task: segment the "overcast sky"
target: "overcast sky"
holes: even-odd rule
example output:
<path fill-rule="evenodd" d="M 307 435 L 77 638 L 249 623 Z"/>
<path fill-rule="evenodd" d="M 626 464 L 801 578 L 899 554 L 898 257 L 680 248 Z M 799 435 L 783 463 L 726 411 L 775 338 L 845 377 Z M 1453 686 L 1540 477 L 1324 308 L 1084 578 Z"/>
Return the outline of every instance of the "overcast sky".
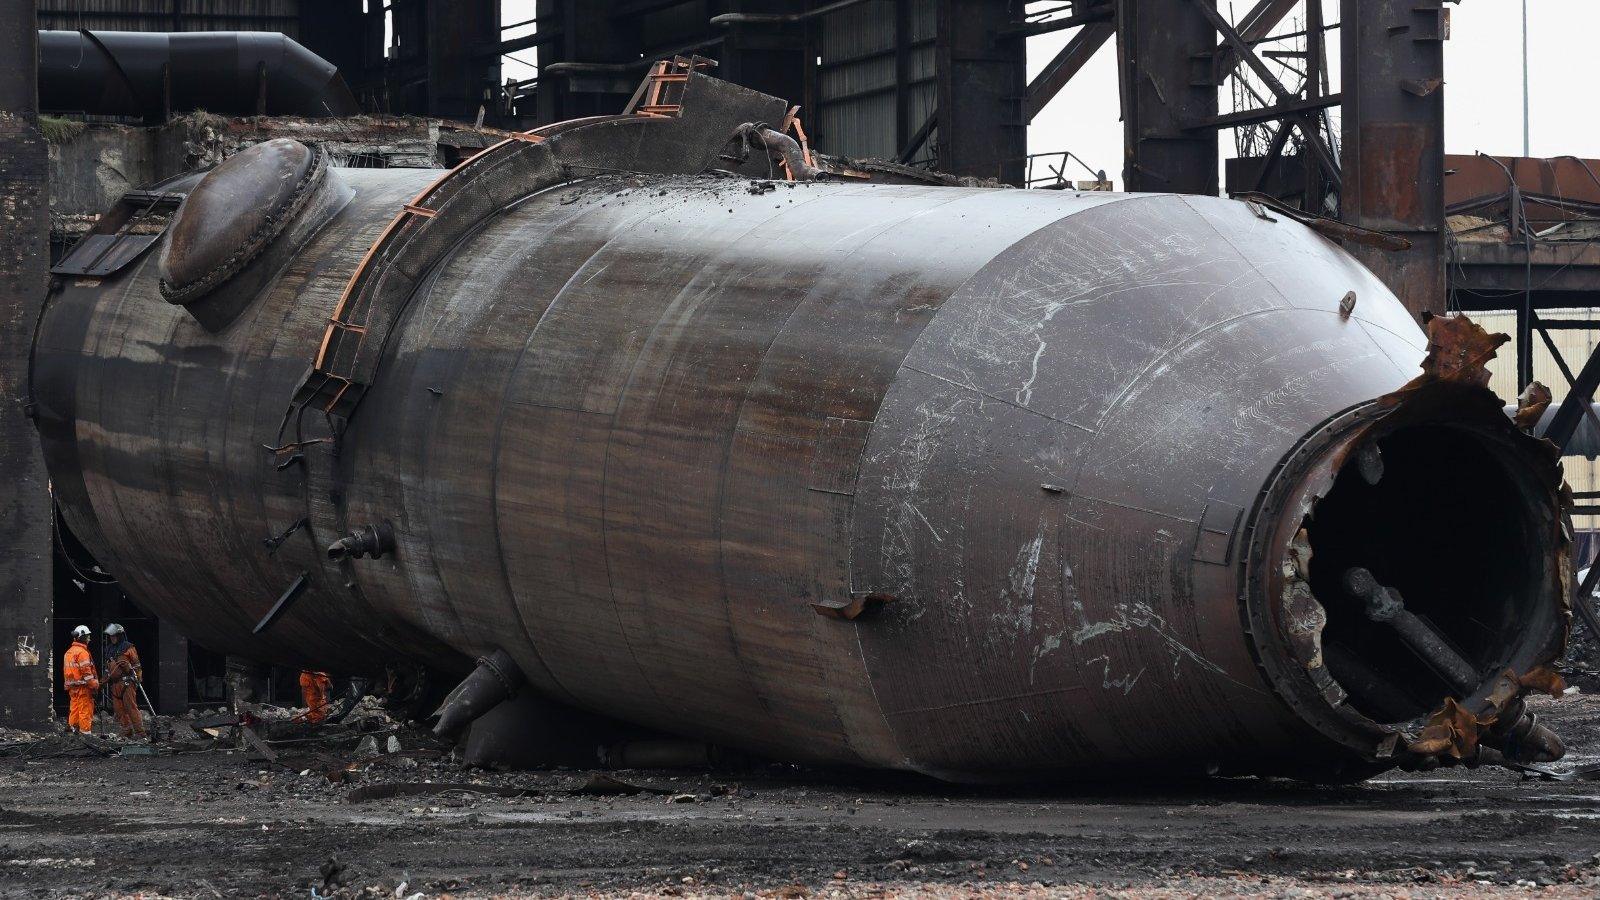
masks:
<path fill-rule="evenodd" d="M 1485 152 L 1506 155 L 1522 153 L 1521 0 L 1463 0 L 1451 8 L 1452 36 L 1445 46 L 1446 150 L 1453 153 Z M 1570 154 L 1600 158 L 1600 107 L 1578 81 L 1596 55 L 1595 36 L 1600 33 L 1600 0 L 1528 0 L 1531 103 L 1531 153 L 1537 157 Z M 1122 136 L 1117 98 L 1114 44 L 1109 43 L 1035 120 L 1028 133 L 1032 153 L 1069 149 L 1109 175 L 1121 187 Z M 1038 36 L 1028 41 L 1030 78 L 1070 39 L 1070 31 Z M 502 21 L 509 24 L 533 17 L 534 0 L 504 0 Z M 1251 0 L 1218 0 L 1231 20 L 1251 6 Z M 530 78 L 534 69 L 505 60 L 507 77 Z M 1327 22 L 1338 21 L 1339 0 L 1323 0 Z M 1329 40 L 1330 63 L 1337 67 L 1337 30 Z M 1232 135 L 1221 135 L 1224 158 L 1233 155 Z M 510 38 L 533 30 L 527 27 L 506 32 Z M 1030 3 L 1031 10 L 1060 4 Z M 1224 88 L 1223 109 L 1229 109 L 1229 94 Z M 532 50 L 518 56 L 532 59 Z M 1072 177 L 1088 177 L 1081 170 Z"/>

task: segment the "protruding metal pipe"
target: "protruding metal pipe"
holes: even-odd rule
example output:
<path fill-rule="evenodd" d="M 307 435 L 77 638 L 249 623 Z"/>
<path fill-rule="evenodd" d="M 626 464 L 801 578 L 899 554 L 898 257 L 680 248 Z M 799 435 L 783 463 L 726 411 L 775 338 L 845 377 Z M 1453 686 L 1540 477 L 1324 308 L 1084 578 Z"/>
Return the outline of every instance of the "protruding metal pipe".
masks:
<path fill-rule="evenodd" d="M 836 2 L 801 13 L 726 13 L 714 16 L 709 19 L 710 24 L 721 26 L 741 24 L 757 24 L 780 25 L 806 21 L 865 2 L 865 0 L 838 0 Z"/>
<path fill-rule="evenodd" d="M 1519 697 L 1512 700 L 1500 713 L 1494 725 L 1484 740 L 1496 746 L 1506 757 L 1523 764 L 1548 762 L 1560 759 L 1565 755 L 1566 747 L 1558 735 L 1539 723 L 1537 715 L 1527 708 L 1526 701 Z"/>
<path fill-rule="evenodd" d="M 1428 624 L 1407 610 L 1399 591 L 1379 584 L 1374 576 L 1365 568 L 1353 567 L 1344 574 L 1345 588 L 1354 596 L 1366 602 L 1365 613 L 1370 620 L 1390 625 L 1406 643 L 1436 670 L 1463 696 L 1471 694 L 1482 680 L 1477 670 L 1452 647 Z"/>
<path fill-rule="evenodd" d="M 391 524 L 385 521 L 374 525 L 369 525 L 353 530 L 348 534 L 330 545 L 326 551 L 329 559 L 358 558 L 369 556 L 375 559 L 380 558 L 395 548 L 394 532 Z"/>
<path fill-rule="evenodd" d="M 815 181 L 824 176 L 825 172 L 807 161 L 803 149 L 794 139 L 769 127 L 752 123 L 746 123 L 740 127 L 739 134 L 742 139 L 751 144 L 759 144 L 773 163 L 779 163 L 787 167 L 794 181 Z"/>
<path fill-rule="evenodd" d="M 436 714 L 439 719 L 433 730 L 436 735 L 443 737 L 453 735 L 503 701 L 513 696 L 523 685 L 525 677 L 510 655 L 503 650 L 498 649 L 492 653 L 479 659 L 477 668 L 448 695 Z"/>

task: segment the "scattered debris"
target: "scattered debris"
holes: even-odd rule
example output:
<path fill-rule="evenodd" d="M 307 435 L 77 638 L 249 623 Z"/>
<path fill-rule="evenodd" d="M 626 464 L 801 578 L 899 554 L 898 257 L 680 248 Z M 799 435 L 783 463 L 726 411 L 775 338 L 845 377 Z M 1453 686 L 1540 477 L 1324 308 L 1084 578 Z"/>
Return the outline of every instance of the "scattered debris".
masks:
<path fill-rule="evenodd" d="M 533 796 L 543 792 L 535 789 L 523 789 L 471 783 L 437 782 L 403 782 L 399 783 L 387 783 L 364 786 L 351 791 L 344 799 L 349 803 L 361 803 L 400 797 L 430 796 L 453 792 L 475 793 L 503 797 L 514 797 Z"/>
<path fill-rule="evenodd" d="M 352 749 L 367 734 L 347 727 L 312 729 L 259 710 L 258 735 L 279 753 L 276 764 L 251 761 L 228 726 L 199 753 L 158 745 L 163 757 L 103 757 L 66 735 L 0 732 L 0 801 L 10 825 L 0 857 L 0 880 L 17 896 L 294 896 L 392 898 L 403 883 L 402 896 L 624 896 L 637 895 L 796 897 L 1181 896 L 1514 896 L 1540 884 L 1548 897 L 1592 896 L 1600 874 L 1586 822 L 1595 812 L 1596 767 L 1521 769 L 1522 782 L 1491 769 L 1451 769 L 1420 778 L 1398 773 L 1357 786 L 1311 786 L 1274 779 L 1229 779 L 1178 788 L 1149 785 L 1130 800 L 1089 785 L 1065 793 L 1027 788 L 958 788 L 914 778 L 764 765 L 733 782 L 717 774 L 646 770 L 629 776 L 559 770 L 507 773 L 468 769 L 443 752 L 407 771 L 365 761 L 345 773 L 349 785 L 330 783 L 325 772 L 353 764 Z M 1573 743 L 1586 746 L 1600 735 L 1600 697 L 1569 693 L 1561 701 L 1530 695 L 1528 704 Z M 411 757 L 427 734 L 421 727 L 373 721 L 381 745 L 393 731 Z M 47 738 L 73 744 L 74 753 L 24 760 L 15 748 Z M 114 839 L 96 842 L 92 860 L 79 845 L 86 827 Z M 1281 837 L 1297 828 L 1315 830 L 1318 841 L 1293 843 Z M 131 742 L 93 736 L 117 749 Z"/>
<path fill-rule="evenodd" d="M 571 791 L 576 794 L 600 796 L 627 795 L 634 795 L 642 793 L 661 794 L 672 794 L 672 790 L 651 786 L 638 785 L 622 781 L 605 773 L 595 773 L 590 775 L 585 783 Z"/>
<path fill-rule="evenodd" d="M 276 759 L 276 752 L 262 740 L 249 725 L 240 725 L 237 730 L 241 739 L 247 745 L 258 755 L 266 760 L 271 761 Z"/>
<path fill-rule="evenodd" d="M 321 876 L 324 889 L 336 888 L 342 885 L 345 880 L 344 875 L 347 867 L 335 857 L 331 856 L 319 867 L 318 871 Z"/>
<path fill-rule="evenodd" d="M 670 802 L 693 802 L 697 798 L 692 794 L 676 794 L 670 789 L 626 783 L 603 773 L 593 773 L 579 786 L 568 788 L 528 788 L 478 783 L 452 782 L 406 782 L 369 785 L 351 791 L 344 799 L 349 803 L 361 803 L 398 797 L 430 796 L 454 792 L 505 797 L 526 797 L 563 794 L 581 796 L 628 796 L 642 794 L 673 795 Z M 681 797 L 690 797 L 685 801 Z"/>

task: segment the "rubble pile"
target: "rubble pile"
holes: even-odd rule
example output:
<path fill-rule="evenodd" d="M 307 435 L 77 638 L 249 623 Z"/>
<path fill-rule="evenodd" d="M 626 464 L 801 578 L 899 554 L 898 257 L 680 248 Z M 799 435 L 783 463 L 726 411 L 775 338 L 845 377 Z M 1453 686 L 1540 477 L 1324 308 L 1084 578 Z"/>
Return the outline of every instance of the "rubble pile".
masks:
<path fill-rule="evenodd" d="M 306 709 L 263 704 L 243 704 L 237 713 L 223 707 L 193 710 L 178 716 L 146 716 L 149 740 L 122 737 L 110 717 L 103 712 L 96 717 L 94 733 L 80 734 L 64 727 L 45 733 L 0 728 L 0 758 L 40 759 L 63 756 L 95 757 L 211 753 L 242 754 L 246 760 L 291 770 L 323 772 L 332 783 L 344 783 L 352 772 L 376 766 L 397 769 L 416 768 L 420 761 L 451 758 L 453 746 L 436 738 L 422 726 L 393 717 L 377 698 L 363 697 L 337 721 L 306 722 Z"/>

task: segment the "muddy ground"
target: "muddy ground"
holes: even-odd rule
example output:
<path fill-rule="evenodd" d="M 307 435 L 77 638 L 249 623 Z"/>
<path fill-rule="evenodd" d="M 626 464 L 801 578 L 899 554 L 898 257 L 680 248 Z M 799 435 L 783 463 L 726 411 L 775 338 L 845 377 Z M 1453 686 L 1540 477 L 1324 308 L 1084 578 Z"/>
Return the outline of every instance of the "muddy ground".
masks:
<path fill-rule="evenodd" d="M 1352 787 L 1328 788 L 1283 781 L 1236 779 L 1180 787 L 1127 785 L 1025 790 L 975 790 L 909 778 L 874 778 L 769 767 L 734 773 L 610 772 L 623 783 L 660 790 L 623 796 L 569 793 L 590 782 L 590 772 L 487 773 L 405 755 L 369 760 L 335 784 L 314 744 L 280 744 L 280 765 L 221 748 L 140 757 L 64 749 L 63 739 L 13 734 L 0 743 L 0 896 L 269 896 L 468 897 L 561 894 L 716 894 L 778 896 L 976 895 L 1180 897 L 1201 896 L 1597 896 L 1600 882 L 1600 782 L 1547 783 L 1489 770 L 1390 776 Z M 1600 696 L 1579 695 L 1543 703 L 1542 715 L 1575 747 L 1565 764 L 1594 761 L 1600 748 Z M 354 791 L 423 779 L 529 791 L 522 797 L 456 792 L 349 802 Z"/>

